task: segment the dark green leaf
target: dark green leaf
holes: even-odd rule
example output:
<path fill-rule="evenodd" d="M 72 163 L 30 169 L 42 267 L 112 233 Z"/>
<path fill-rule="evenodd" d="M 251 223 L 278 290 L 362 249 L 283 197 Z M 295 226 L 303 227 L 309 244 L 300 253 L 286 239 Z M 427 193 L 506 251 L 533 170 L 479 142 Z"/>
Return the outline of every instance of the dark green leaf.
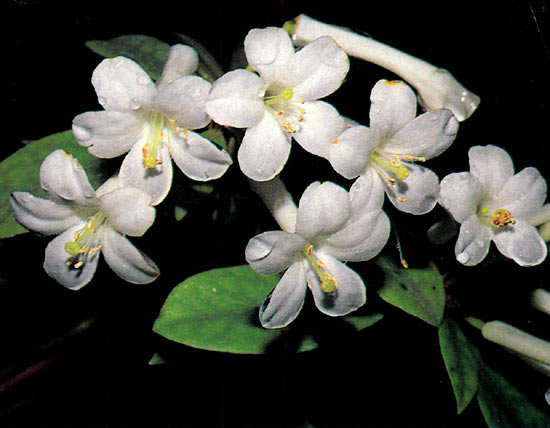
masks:
<path fill-rule="evenodd" d="M 143 35 L 124 35 L 106 41 L 98 40 L 91 40 L 86 42 L 86 46 L 96 53 L 104 57 L 109 58 L 120 56 L 124 56 L 132 59 L 138 63 L 149 75 L 154 80 L 158 79 L 161 75 L 169 48 L 168 44 L 155 38 Z"/>
<path fill-rule="evenodd" d="M 550 416 L 535 405 L 528 398 L 501 375 L 487 366 L 483 365 L 480 372 L 480 384 L 477 396 L 479 405 L 483 415 L 487 423 L 490 428 L 546 428 L 550 427 Z"/>
<path fill-rule="evenodd" d="M 6 238 L 28 231 L 17 224 L 13 218 L 9 201 L 11 191 L 27 191 L 37 196 L 46 197 L 39 184 L 39 170 L 42 162 L 53 150 L 62 149 L 71 154 L 78 159 L 86 172 L 91 183 L 95 188 L 104 181 L 105 177 L 101 165 L 102 161 L 90 155 L 86 148 L 81 147 L 76 141 L 71 130 L 54 134 L 26 145 L 5 159 L 0 164 L 0 238 Z"/>
<path fill-rule="evenodd" d="M 377 264 L 384 270 L 384 282 L 382 287 L 378 291 L 381 298 L 387 302 L 421 319 L 434 326 L 438 326 L 441 322 L 443 317 L 445 302 L 445 296 L 443 280 L 435 265 L 424 269 L 406 269 L 397 265 L 385 257 L 378 257 Z"/>
<path fill-rule="evenodd" d="M 457 414 L 459 414 L 464 410 L 474 397 L 478 388 L 478 378 L 479 358 L 477 349 L 468 340 L 456 322 L 449 317 L 445 317 L 444 321 L 439 325 L 439 340 L 441 351 L 447 372 L 450 378 L 457 405 Z"/>
<path fill-rule="evenodd" d="M 175 342 L 202 349 L 225 352 L 255 354 L 263 353 L 268 345 L 282 336 L 286 330 L 270 330 L 262 328 L 258 319 L 258 308 L 280 279 L 278 275 L 264 276 L 257 274 L 247 265 L 212 270 L 200 273 L 187 279 L 174 288 L 164 304 L 153 328 L 155 332 Z M 353 317 L 349 322 L 358 329 L 366 328 L 383 317 L 379 314 L 362 317 Z M 316 348 L 317 344 L 309 334 L 298 338 L 298 351 L 306 351 Z"/>

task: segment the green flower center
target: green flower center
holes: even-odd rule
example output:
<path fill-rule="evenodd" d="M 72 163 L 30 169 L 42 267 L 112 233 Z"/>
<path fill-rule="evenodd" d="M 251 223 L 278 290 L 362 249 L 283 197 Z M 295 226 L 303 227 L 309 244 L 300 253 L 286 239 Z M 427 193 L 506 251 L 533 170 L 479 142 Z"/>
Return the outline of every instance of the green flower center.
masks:
<path fill-rule="evenodd" d="M 302 249 L 302 253 L 303 255 L 318 278 L 320 282 L 320 286 L 321 290 L 325 293 L 333 293 L 336 289 L 338 287 L 338 283 L 335 277 L 327 270 L 326 266 L 318 257 L 313 254 L 313 245 L 307 243 Z"/>
<path fill-rule="evenodd" d="M 93 217 L 89 218 L 85 226 L 75 232 L 73 236 L 73 241 L 69 241 L 65 243 L 64 249 L 70 256 L 67 261 L 66 265 L 78 269 L 84 264 L 87 257 L 92 255 L 97 251 L 101 250 L 102 246 L 99 242 L 98 230 L 107 222 L 106 216 L 102 212 L 98 212 Z"/>

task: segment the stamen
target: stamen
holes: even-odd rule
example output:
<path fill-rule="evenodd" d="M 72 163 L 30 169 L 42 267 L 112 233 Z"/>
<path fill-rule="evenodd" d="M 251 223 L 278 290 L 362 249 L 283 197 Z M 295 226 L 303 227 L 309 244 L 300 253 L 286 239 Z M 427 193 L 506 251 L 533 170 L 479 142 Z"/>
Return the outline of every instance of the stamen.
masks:
<path fill-rule="evenodd" d="M 510 224 L 515 224 L 516 220 L 512 217 L 510 211 L 503 209 L 496 209 L 491 215 L 491 220 L 494 226 L 501 228 Z"/>
<path fill-rule="evenodd" d="M 397 179 L 401 180 L 405 180 L 409 174 L 409 170 L 401 163 L 397 160 L 393 159 L 389 161 L 385 159 L 377 153 L 371 153 L 371 159 L 385 168 L 391 172 L 395 175 Z"/>
<path fill-rule="evenodd" d="M 152 131 L 152 135 L 150 135 L 150 139 L 144 146 L 142 150 L 143 160 L 143 168 L 153 168 L 157 165 L 162 163 L 162 160 L 157 159 L 155 156 L 159 146 L 159 144 L 164 136 L 164 123 L 165 117 L 162 113 L 154 112 L 153 117 L 154 125 Z M 150 142 L 152 139 L 152 143 Z"/>
<path fill-rule="evenodd" d="M 490 210 L 486 207 L 484 207 L 479 210 L 478 215 L 483 223 L 489 226 L 500 228 L 510 225 L 516 224 L 516 221 L 511 214 L 509 210 L 502 208 L 496 209 L 489 215 Z"/>
<path fill-rule="evenodd" d="M 325 293 L 333 293 L 336 289 L 338 287 L 338 283 L 335 277 L 328 272 L 324 263 L 313 254 L 313 245 L 307 245 L 303 247 L 302 252 L 304 256 L 319 279 L 320 281 L 320 286 L 321 290 Z"/>
<path fill-rule="evenodd" d="M 71 256 L 67 259 L 66 266 L 78 269 L 83 266 L 88 256 L 93 254 L 101 249 L 103 246 L 97 244 L 99 238 L 96 234 L 99 227 L 106 221 L 106 216 L 101 212 L 99 212 L 89 219 L 85 226 L 73 234 L 73 241 L 69 241 L 65 243 L 64 248 L 65 252 Z"/>

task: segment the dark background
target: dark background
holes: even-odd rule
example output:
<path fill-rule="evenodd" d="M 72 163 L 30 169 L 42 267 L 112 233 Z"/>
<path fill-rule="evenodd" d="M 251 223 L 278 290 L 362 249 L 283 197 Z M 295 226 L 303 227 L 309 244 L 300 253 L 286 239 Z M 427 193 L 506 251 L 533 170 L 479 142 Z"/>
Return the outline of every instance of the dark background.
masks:
<path fill-rule="evenodd" d="M 318 314 L 309 300 L 297 323 L 314 323 L 322 345 L 316 351 L 296 355 L 285 342 L 259 357 L 213 353 L 171 344 L 152 333 L 151 326 L 166 296 L 177 283 L 201 270 L 244 263 L 244 245 L 254 234 L 275 228 L 275 223 L 249 191 L 236 166 L 218 183 L 218 190 L 178 224 L 167 209 L 158 208 L 158 221 L 145 237 L 133 241 L 158 263 L 163 274 L 155 284 L 137 287 L 118 280 L 102 262 L 93 282 L 79 292 L 66 291 L 40 269 L 47 240 L 28 234 L 0 241 L 0 427 L 125 427 L 467 427 L 484 426 L 475 402 L 461 416 L 456 416 L 454 397 L 440 356 L 436 330 L 368 296 L 373 306 L 387 315 L 378 325 L 358 334 L 337 328 L 339 324 Z M 381 41 L 447 69 L 467 88 L 481 97 L 481 105 L 473 117 L 462 123 L 455 145 L 429 165 L 441 176 L 468 169 L 467 149 L 474 145 L 494 144 L 509 150 L 518 170 L 533 165 L 549 178 L 550 64 L 550 4 L 542 0 L 455 2 L 376 2 L 228 1 L 178 2 L 159 0 L 151 2 L 94 1 L 77 2 L 6 0 L 0 5 L 1 33 L 0 100 L 2 104 L 0 154 L 2 159 L 21 147 L 21 142 L 69 129 L 74 115 L 99 108 L 89 77 L 101 59 L 83 45 L 89 39 L 107 39 L 125 34 L 146 34 L 174 44 L 178 32 L 194 37 L 208 47 L 227 70 L 232 53 L 251 28 L 278 26 L 301 13 L 328 22 L 362 31 Z M 523 271 L 491 254 L 489 270 L 482 267 L 468 270 L 457 268 L 451 245 L 432 250 L 422 238 L 428 226 L 444 216 L 440 209 L 421 217 L 405 216 L 388 207 L 409 263 L 421 265 L 431 258 L 462 280 L 453 297 L 473 313 L 512 321 L 548 336 L 548 319 L 532 313 L 517 292 L 547 285 L 544 266 Z M 376 66 L 352 60 L 350 73 L 342 88 L 329 99 L 343 114 L 367 124 L 370 90 L 378 79 L 396 77 Z M 297 198 L 312 180 L 329 179 L 345 184 L 329 168 L 294 145 L 292 158 L 283 175 Z M 544 405 L 542 395 L 550 382 L 490 346 L 487 351 L 537 404 Z M 160 351 L 170 364 L 148 366 L 152 353 Z"/>

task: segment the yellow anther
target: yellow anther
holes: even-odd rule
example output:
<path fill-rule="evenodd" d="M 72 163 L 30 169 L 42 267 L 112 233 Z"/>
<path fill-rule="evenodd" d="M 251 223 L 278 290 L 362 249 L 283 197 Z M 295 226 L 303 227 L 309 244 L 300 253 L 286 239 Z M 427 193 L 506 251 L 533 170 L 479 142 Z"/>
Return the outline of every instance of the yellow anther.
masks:
<path fill-rule="evenodd" d="M 335 145 L 339 143 L 339 142 L 338 138 L 337 138 L 333 140 L 332 144 Z"/>
<path fill-rule="evenodd" d="M 399 202 L 406 202 L 406 198 L 402 197 L 399 197 L 397 198 Z"/>
<path fill-rule="evenodd" d="M 392 80 L 390 81 L 386 80 L 383 82 L 390 86 L 404 85 L 402 84 L 405 84 L 401 81 L 397 80 Z"/>
<path fill-rule="evenodd" d="M 404 267 L 402 268 L 408 269 L 409 266 L 408 265 L 407 261 L 404 259 L 400 259 L 401 265 Z"/>
<path fill-rule="evenodd" d="M 512 217 L 510 211 L 501 208 L 494 211 L 491 215 L 491 221 L 493 225 L 500 228 L 506 226 L 510 224 L 515 224 L 516 220 Z"/>
<path fill-rule="evenodd" d="M 76 265 L 75 263 L 73 267 L 76 269 L 78 269 L 82 267 L 84 263 L 81 261 L 77 262 Z"/>

